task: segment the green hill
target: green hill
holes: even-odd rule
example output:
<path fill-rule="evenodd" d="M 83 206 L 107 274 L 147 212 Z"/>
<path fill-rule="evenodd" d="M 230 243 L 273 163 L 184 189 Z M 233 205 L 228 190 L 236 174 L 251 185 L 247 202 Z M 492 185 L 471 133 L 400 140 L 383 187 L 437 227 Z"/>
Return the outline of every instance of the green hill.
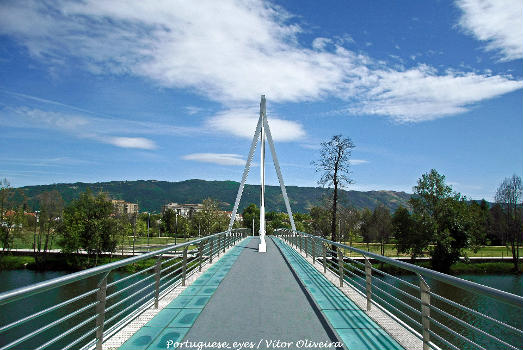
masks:
<path fill-rule="evenodd" d="M 27 198 L 30 209 L 37 205 L 37 196 L 43 192 L 54 190 L 59 192 L 66 203 L 77 197 L 82 192 L 89 188 L 95 193 L 101 191 L 108 193 L 114 199 L 121 199 L 139 204 L 140 211 L 160 212 L 162 205 L 170 202 L 187 203 L 200 203 L 206 198 L 214 198 L 220 201 L 224 210 L 232 210 L 238 188 L 240 183 L 233 181 L 209 181 L 193 179 L 179 182 L 173 182 L 150 180 L 126 181 L 117 181 L 94 183 L 80 183 L 28 186 L 19 188 Z M 349 203 L 358 208 L 373 208 L 380 204 L 384 204 L 387 208 L 394 210 L 400 205 L 406 206 L 407 202 L 411 195 L 405 192 L 383 191 L 370 191 L 366 192 L 354 191 L 343 191 L 340 197 L 343 204 Z M 312 206 L 321 203 L 323 196 L 329 193 L 328 189 L 317 187 L 308 187 L 288 186 L 287 190 L 293 212 L 306 212 Z M 285 207 L 279 186 L 266 186 L 266 205 L 268 211 L 285 211 Z M 259 203 L 259 186 L 246 184 L 240 205 L 240 210 L 252 203 Z"/>

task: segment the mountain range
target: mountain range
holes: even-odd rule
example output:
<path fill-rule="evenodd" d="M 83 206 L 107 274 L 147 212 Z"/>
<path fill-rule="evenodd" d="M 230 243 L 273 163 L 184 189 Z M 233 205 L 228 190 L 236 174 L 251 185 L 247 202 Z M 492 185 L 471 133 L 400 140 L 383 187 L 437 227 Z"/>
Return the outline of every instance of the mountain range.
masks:
<path fill-rule="evenodd" d="M 213 198 L 218 200 L 224 210 L 232 210 L 239 186 L 239 182 L 231 181 L 211 181 L 193 179 L 177 182 L 160 181 L 154 180 L 118 181 L 91 183 L 63 183 L 47 185 L 27 186 L 18 188 L 25 194 L 30 208 L 38 208 L 38 195 L 46 191 L 57 190 L 61 195 L 65 203 L 68 203 L 89 188 L 92 192 L 97 193 L 101 191 L 108 193 L 112 199 L 122 199 L 129 202 L 138 203 L 140 211 L 160 212 L 163 205 L 170 202 L 185 203 L 200 203 L 207 198 Z M 411 194 L 393 191 L 346 191 L 342 190 L 340 194 L 340 203 L 344 205 L 351 205 L 359 209 L 366 208 L 372 209 L 381 204 L 393 211 L 401 205 L 407 206 Z M 332 193 L 332 189 L 312 187 L 286 186 L 287 191 L 293 212 L 307 212 L 312 206 L 321 204 L 324 199 Z M 285 211 L 284 200 L 279 186 L 266 186 L 266 211 Z M 260 189 L 258 185 L 245 185 L 240 206 L 240 211 L 251 203 L 259 204 Z"/>

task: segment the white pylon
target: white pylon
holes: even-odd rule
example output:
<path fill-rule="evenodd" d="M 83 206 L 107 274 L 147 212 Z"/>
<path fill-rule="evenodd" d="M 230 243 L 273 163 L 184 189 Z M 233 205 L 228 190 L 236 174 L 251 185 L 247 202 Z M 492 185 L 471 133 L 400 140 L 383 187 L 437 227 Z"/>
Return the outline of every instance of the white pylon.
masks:
<path fill-rule="evenodd" d="M 296 229 L 290 205 L 275 149 L 266 115 L 266 102 L 265 95 L 261 95 L 260 115 L 251 145 L 247 160 L 233 210 L 230 220 L 228 231 L 230 233 L 233 226 L 234 222 L 250 167 L 257 143 L 261 140 L 261 189 L 260 218 L 260 237 L 259 252 L 266 252 L 265 231 L 266 227 L 265 222 L 264 189 L 265 191 L 265 139 L 267 139 L 271 152 L 273 161 L 280 185 L 288 216 L 289 216 L 291 227 L 295 233 Z"/>
<path fill-rule="evenodd" d="M 259 248 L 259 252 L 266 252 L 265 231 L 265 202 L 264 198 L 265 188 L 265 126 L 262 122 L 261 128 L 260 143 L 261 141 L 260 154 L 261 159 L 260 166 L 261 187 L 260 204 L 260 228 L 259 233 L 260 239 Z M 263 120 L 266 116 L 266 100 L 263 94 L 261 98 L 260 109 L 260 118 Z"/>

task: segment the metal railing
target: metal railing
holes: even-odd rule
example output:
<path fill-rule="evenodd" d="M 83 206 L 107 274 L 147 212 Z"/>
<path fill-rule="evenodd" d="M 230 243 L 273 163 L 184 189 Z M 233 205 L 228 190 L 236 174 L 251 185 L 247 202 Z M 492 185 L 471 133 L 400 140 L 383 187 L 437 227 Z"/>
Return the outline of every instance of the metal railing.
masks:
<path fill-rule="evenodd" d="M 312 258 L 313 264 L 322 263 L 324 273 L 329 270 L 339 277 L 339 286 L 347 283 L 351 286 L 367 300 L 366 307 L 368 311 L 375 305 L 406 328 L 423 342 L 423 350 L 434 349 L 479 349 L 483 350 L 498 349 L 523 349 L 523 297 L 415 265 L 389 258 L 312 235 L 287 229 L 279 229 L 274 234 L 285 240 L 290 246 Z M 405 274 L 400 276 L 385 272 L 372 265 L 372 261 L 386 264 Z M 347 252 L 355 253 L 362 256 L 363 260 L 347 256 Z"/>
<path fill-rule="evenodd" d="M 228 232 L 223 232 L 180 244 L 169 246 L 159 250 L 55 278 L 6 292 L 0 294 L 0 350 L 17 349 L 85 349 L 92 348 L 101 349 L 104 339 L 114 334 L 150 306 L 158 307 L 159 300 L 166 294 L 178 286 L 185 285 L 186 279 L 207 264 L 211 263 L 229 247 L 236 244 L 249 233 L 247 229 L 239 229 Z M 119 269 L 133 264 L 135 273 L 122 273 Z"/>

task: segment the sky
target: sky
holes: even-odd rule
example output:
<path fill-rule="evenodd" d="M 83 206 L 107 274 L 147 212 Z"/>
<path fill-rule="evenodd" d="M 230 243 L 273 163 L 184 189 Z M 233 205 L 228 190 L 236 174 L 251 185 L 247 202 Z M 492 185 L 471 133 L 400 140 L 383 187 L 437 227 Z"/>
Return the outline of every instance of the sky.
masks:
<path fill-rule="evenodd" d="M 351 138 L 355 145 L 350 159 L 353 182 L 347 189 L 411 191 L 422 174 L 435 168 L 455 190 L 471 199 L 492 199 L 503 178 L 523 174 L 523 2 L 519 0 L 390 1 L 286 0 L 113 1 L 5 0 L 0 2 L 0 173 L 14 187 L 42 184 L 147 179 L 174 181 L 193 179 L 240 181 L 259 113 L 260 95 L 267 97 L 267 114 L 286 185 L 316 186 L 320 177 L 310 162 L 319 159 L 320 144 L 338 134 Z M 257 153 L 248 183 L 259 184 L 259 157 Z M 268 162 L 267 183 L 278 184 L 276 174 Z"/>

